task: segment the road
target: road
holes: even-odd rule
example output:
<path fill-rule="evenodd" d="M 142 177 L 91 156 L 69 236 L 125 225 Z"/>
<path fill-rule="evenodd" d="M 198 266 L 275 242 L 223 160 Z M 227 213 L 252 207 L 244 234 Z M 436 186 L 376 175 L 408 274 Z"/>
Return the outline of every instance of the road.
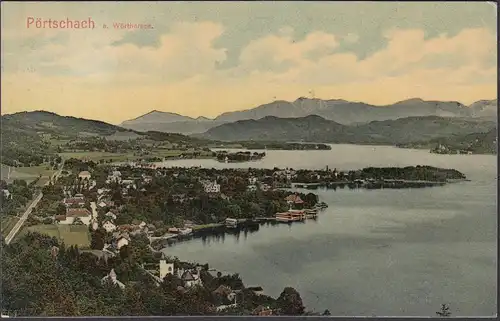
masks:
<path fill-rule="evenodd" d="M 5 243 L 8 245 L 19 231 L 31 213 L 43 196 L 43 192 L 40 192 L 34 199 L 25 211 L 11 231 L 9 233 L 5 239 Z M 63 160 L 60 166 L 60 168 L 57 172 L 53 174 L 52 179 L 47 181 L 44 185 L 45 186 L 49 184 L 51 180 L 56 181 L 60 175 L 63 169 L 64 164 L 64 160 Z"/>

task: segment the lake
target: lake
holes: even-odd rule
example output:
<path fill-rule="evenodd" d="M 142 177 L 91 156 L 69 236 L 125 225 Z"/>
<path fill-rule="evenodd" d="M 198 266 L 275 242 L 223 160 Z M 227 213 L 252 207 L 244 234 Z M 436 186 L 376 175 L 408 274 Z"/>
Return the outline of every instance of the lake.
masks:
<path fill-rule="evenodd" d="M 180 160 L 164 162 L 163 166 L 243 167 L 320 169 L 327 166 L 341 170 L 356 169 L 371 166 L 394 166 L 427 165 L 456 169 L 464 173 L 471 181 L 430 188 L 397 190 L 314 190 L 321 200 L 329 204 L 329 208 L 319 214 L 317 221 L 308 221 L 304 224 L 263 226 L 253 234 L 227 235 L 221 238 L 195 239 L 166 248 L 167 255 L 177 256 L 182 260 L 208 263 L 211 267 L 226 273 L 239 273 L 247 286 L 262 286 L 267 294 L 277 297 L 286 285 L 298 289 L 307 308 L 320 312 L 327 309 L 335 316 L 434 316 L 442 303 L 448 303 L 453 316 L 494 316 L 497 310 L 497 215 L 496 204 L 497 182 L 497 156 L 481 155 L 436 155 L 424 150 L 414 150 L 391 147 L 348 145 L 332 145 L 332 151 L 266 151 L 267 157 L 257 162 L 224 164 L 213 160 Z"/>

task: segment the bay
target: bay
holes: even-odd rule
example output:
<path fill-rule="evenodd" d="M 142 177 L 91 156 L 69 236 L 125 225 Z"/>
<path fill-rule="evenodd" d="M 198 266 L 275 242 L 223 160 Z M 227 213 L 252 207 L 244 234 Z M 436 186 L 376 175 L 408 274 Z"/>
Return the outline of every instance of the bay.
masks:
<path fill-rule="evenodd" d="M 327 308 L 335 316 L 433 316 L 443 302 L 449 304 L 453 316 L 494 316 L 497 309 L 497 163 L 496 156 L 484 155 L 436 155 L 425 151 L 382 146 L 332 145 L 332 151 L 266 151 L 266 157 L 262 161 L 243 163 L 220 163 L 214 160 L 179 160 L 163 162 L 162 166 L 200 166 L 211 168 L 280 167 L 318 169 L 328 167 L 341 170 L 356 169 L 371 166 L 402 166 L 425 165 L 456 169 L 464 173 L 471 181 L 424 189 L 378 190 L 315 190 L 322 200 L 329 204 L 329 208 L 320 214 L 316 221 L 308 221 L 304 224 L 264 226 L 254 233 L 195 239 L 177 244 L 165 250 L 168 255 L 177 256 L 182 260 L 209 263 L 211 267 L 226 273 L 239 273 L 247 286 L 262 286 L 267 295 L 278 296 L 285 286 L 292 286 L 299 291 L 307 308 L 321 312 Z"/>

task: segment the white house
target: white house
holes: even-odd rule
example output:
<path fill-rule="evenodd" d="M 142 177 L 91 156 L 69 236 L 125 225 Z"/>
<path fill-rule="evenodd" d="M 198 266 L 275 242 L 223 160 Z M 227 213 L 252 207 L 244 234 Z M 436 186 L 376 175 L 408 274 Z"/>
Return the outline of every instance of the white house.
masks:
<path fill-rule="evenodd" d="M 119 237 L 116 241 L 116 246 L 118 250 L 120 249 L 124 246 L 128 245 L 129 244 L 129 240 L 126 237 L 123 236 Z"/>
<path fill-rule="evenodd" d="M 107 231 L 106 232 L 110 233 L 115 231 L 117 228 L 115 224 L 114 225 L 111 221 L 107 221 L 103 224 L 103 228 Z"/>
<path fill-rule="evenodd" d="M 79 173 L 78 177 L 83 180 L 83 179 L 87 179 L 90 180 L 91 176 L 90 172 L 88 171 L 83 171 Z"/>
<path fill-rule="evenodd" d="M 114 182 L 120 183 L 122 180 L 121 176 L 121 172 L 117 171 L 113 171 L 111 175 L 108 175 L 106 182 L 107 184 Z"/>
<path fill-rule="evenodd" d="M 180 269 L 177 271 L 178 277 L 182 280 L 186 288 L 192 287 L 198 285 L 202 285 L 201 276 L 201 266 L 197 266 L 195 270 L 188 270 Z"/>
<path fill-rule="evenodd" d="M 160 279 L 163 280 L 165 276 L 169 274 L 173 275 L 174 271 L 174 264 L 172 263 L 167 263 L 166 260 L 160 260 L 160 264 L 159 269 Z"/>
<path fill-rule="evenodd" d="M 250 185 L 255 185 L 257 181 L 257 178 L 255 177 L 250 177 L 248 180 Z"/>
<path fill-rule="evenodd" d="M 2 191 L 6 199 L 12 199 L 12 194 L 7 190 L 6 189 L 2 190 Z"/>
<path fill-rule="evenodd" d="M 101 188 L 97 190 L 97 192 L 99 195 L 104 194 L 105 194 L 111 191 L 110 189 L 105 188 Z"/>
<path fill-rule="evenodd" d="M 115 273 L 114 269 L 112 269 L 109 274 L 104 277 L 101 279 L 101 283 L 104 284 L 109 281 L 111 281 L 112 284 L 117 285 L 122 289 L 125 288 L 125 285 L 117 279 L 116 273 Z"/>
<path fill-rule="evenodd" d="M 206 193 L 220 193 L 220 185 L 215 181 L 213 182 L 208 182 L 204 183 L 204 188 Z"/>
<path fill-rule="evenodd" d="M 107 217 L 114 220 L 117 218 L 116 214 L 110 211 L 109 211 L 104 215 Z"/>

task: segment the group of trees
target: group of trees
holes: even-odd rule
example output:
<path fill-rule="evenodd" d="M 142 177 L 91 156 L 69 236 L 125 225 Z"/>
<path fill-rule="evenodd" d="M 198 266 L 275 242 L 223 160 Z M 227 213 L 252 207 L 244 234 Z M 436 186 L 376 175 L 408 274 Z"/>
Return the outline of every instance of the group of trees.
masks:
<path fill-rule="evenodd" d="M 252 141 L 250 142 L 242 142 L 241 145 L 248 149 L 258 149 L 281 150 L 331 150 L 331 146 L 326 144 L 302 143 L 292 143 L 270 142 L 262 142 Z"/>
<path fill-rule="evenodd" d="M 266 156 L 265 152 L 260 153 L 256 152 L 252 153 L 248 151 L 246 152 L 242 152 L 230 153 L 223 151 L 221 152 L 213 152 L 212 155 L 214 157 L 219 161 L 223 161 L 227 160 L 233 162 L 243 162 L 257 160 L 261 159 Z"/>
<path fill-rule="evenodd" d="M 222 284 L 241 291 L 237 300 L 242 303 L 231 314 L 248 314 L 260 304 L 267 304 L 279 314 L 299 315 L 304 313 L 304 307 L 299 294 L 293 288 L 286 288 L 277 300 L 266 296 L 257 296 L 245 287 L 238 275 L 224 275 L 219 274 L 215 277 L 208 273 L 208 264 L 202 271 L 203 286 L 187 289 L 182 287 L 182 281 L 170 274 L 159 287 L 138 267 L 146 254 L 142 247 L 125 246 L 116 257 L 107 260 L 99 259 L 93 254 L 81 251 L 75 247 L 66 247 L 53 238 L 35 233 L 29 233 L 11 245 L 2 244 L 1 306 L 4 310 L 13 311 L 19 316 L 115 316 L 132 315 L 136 316 L 195 315 L 217 315 L 215 307 L 225 301 L 212 292 Z M 121 289 L 109 282 L 102 284 L 101 279 L 114 268 L 118 278 L 126 287 Z M 183 263 L 176 259 L 172 259 L 176 266 L 189 267 L 194 263 Z"/>
<path fill-rule="evenodd" d="M 237 218 L 253 218 L 261 216 L 268 217 L 274 216 L 276 212 L 286 211 L 289 206 L 285 199 L 289 192 L 278 190 L 263 191 L 259 190 L 247 191 L 248 180 L 240 176 L 235 176 L 237 172 L 227 175 L 225 180 L 221 182 L 221 190 L 224 195 L 211 195 L 206 193 L 197 176 L 190 176 L 187 172 L 179 174 L 176 178 L 172 176 L 155 177 L 145 191 L 139 190 L 140 186 L 135 190 L 130 190 L 128 196 L 123 197 L 119 188 L 115 187 L 112 193 L 112 200 L 117 204 L 125 205 L 116 221 L 119 225 L 129 223 L 134 219 L 150 222 L 160 221 L 169 226 L 179 225 L 184 220 L 191 220 L 199 224 L 218 223 L 228 217 Z M 311 193 L 307 195 L 301 194 L 301 198 L 307 203 L 303 206 L 313 206 L 317 201 L 317 196 Z"/>
<path fill-rule="evenodd" d="M 36 186 L 36 182 L 28 184 L 25 180 L 14 180 L 11 184 L 7 184 L 4 180 L 0 181 L 1 199 L 1 204 L 0 209 L 1 217 L 4 217 L 8 215 L 17 215 L 18 211 L 22 208 L 27 205 L 32 198 L 35 191 Z M 4 190 L 9 191 L 10 196 L 8 196 L 3 192 Z"/>
<path fill-rule="evenodd" d="M 309 170 L 298 170 L 292 180 L 295 183 L 339 182 L 338 181 L 352 182 L 356 180 L 377 179 L 415 180 L 436 181 L 445 181 L 449 179 L 464 179 L 465 175 L 458 171 L 453 169 L 445 169 L 428 166 L 418 166 L 396 167 L 370 167 L 359 170 L 351 170 L 346 172 L 334 170 L 319 170 L 315 171 Z"/>

